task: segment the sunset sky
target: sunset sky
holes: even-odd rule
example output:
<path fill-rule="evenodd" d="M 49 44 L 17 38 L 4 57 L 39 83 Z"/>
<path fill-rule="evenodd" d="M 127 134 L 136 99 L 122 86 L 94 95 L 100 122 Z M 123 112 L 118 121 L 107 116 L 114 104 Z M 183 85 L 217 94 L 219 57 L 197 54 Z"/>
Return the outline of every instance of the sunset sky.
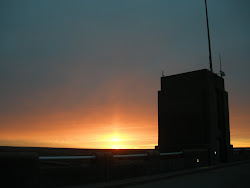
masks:
<path fill-rule="evenodd" d="M 53 0 L 42 0 L 38 1 L 30 0 L 0 0 L 0 146 L 31 146 L 54 147 L 95 148 L 153 148 L 157 143 L 158 132 L 157 107 L 157 92 L 160 88 L 160 79 L 162 70 L 168 75 L 206 68 L 209 68 L 207 35 L 206 28 L 205 8 L 203 0 Z M 223 70 L 226 74 L 225 81 L 225 86 L 229 94 L 231 142 L 235 147 L 250 147 L 250 10 L 250 0 L 207 0 L 210 26 L 214 71 L 219 73 L 219 53 L 221 54 Z"/>

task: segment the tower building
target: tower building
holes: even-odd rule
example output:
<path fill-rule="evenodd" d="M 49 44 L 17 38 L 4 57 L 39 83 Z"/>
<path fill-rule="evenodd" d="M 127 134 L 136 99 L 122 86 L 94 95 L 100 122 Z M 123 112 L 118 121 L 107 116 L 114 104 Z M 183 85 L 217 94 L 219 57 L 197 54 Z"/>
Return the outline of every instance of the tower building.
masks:
<path fill-rule="evenodd" d="M 230 142 L 229 115 L 228 98 L 228 94 L 225 90 L 224 79 L 213 73 L 205 69 L 201 70 L 195 71 L 169 76 L 165 76 L 161 77 L 161 89 L 158 93 L 158 149 L 162 152 L 180 151 L 186 149 L 208 149 L 211 161 L 228 161 L 230 149 L 231 149 Z"/>

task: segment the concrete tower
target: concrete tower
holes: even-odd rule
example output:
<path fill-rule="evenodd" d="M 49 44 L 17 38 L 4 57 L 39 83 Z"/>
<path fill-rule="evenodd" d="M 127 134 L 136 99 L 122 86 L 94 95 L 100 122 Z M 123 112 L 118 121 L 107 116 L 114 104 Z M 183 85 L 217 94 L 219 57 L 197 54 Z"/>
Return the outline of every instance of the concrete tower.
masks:
<path fill-rule="evenodd" d="M 206 149 L 208 150 L 211 163 L 228 161 L 231 148 L 230 143 L 229 114 L 228 101 L 228 94 L 225 90 L 223 78 L 205 69 L 201 70 L 195 71 L 169 76 L 161 77 L 161 91 L 158 91 L 158 149 L 162 152 L 178 151 L 186 149 Z"/>

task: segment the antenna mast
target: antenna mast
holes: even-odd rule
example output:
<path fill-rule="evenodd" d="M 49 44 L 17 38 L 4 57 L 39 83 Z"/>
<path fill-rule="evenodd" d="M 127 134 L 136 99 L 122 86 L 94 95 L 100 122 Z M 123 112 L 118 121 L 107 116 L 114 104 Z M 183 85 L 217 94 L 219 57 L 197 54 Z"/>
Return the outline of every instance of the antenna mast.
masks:
<path fill-rule="evenodd" d="M 206 15 L 207 27 L 208 39 L 209 53 L 209 60 L 210 64 L 209 62 L 210 70 L 212 73 L 213 71 L 212 60 L 211 49 L 210 40 L 209 25 L 208 18 L 207 5 L 207 1 L 205 0 Z"/>

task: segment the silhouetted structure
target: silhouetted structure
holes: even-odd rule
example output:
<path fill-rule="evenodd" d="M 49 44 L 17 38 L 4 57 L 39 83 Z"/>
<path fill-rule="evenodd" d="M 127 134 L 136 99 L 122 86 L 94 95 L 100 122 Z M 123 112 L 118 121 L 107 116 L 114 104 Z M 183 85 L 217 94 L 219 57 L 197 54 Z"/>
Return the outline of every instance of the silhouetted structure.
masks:
<path fill-rule="evenodd" d="M 169 76 L 161 77 L 161 91 L 158 91 L 158 148 L 160 152 L 177 151 L 188 149 L 207 149 L 209 152 L 209 158 L 211 163 L 229 161 L 231 151 L 230 140 L 229 120 L 228 95 L 224 86 L 224 79 L 205 69 L 201 70 L 190 72 Z"/>

